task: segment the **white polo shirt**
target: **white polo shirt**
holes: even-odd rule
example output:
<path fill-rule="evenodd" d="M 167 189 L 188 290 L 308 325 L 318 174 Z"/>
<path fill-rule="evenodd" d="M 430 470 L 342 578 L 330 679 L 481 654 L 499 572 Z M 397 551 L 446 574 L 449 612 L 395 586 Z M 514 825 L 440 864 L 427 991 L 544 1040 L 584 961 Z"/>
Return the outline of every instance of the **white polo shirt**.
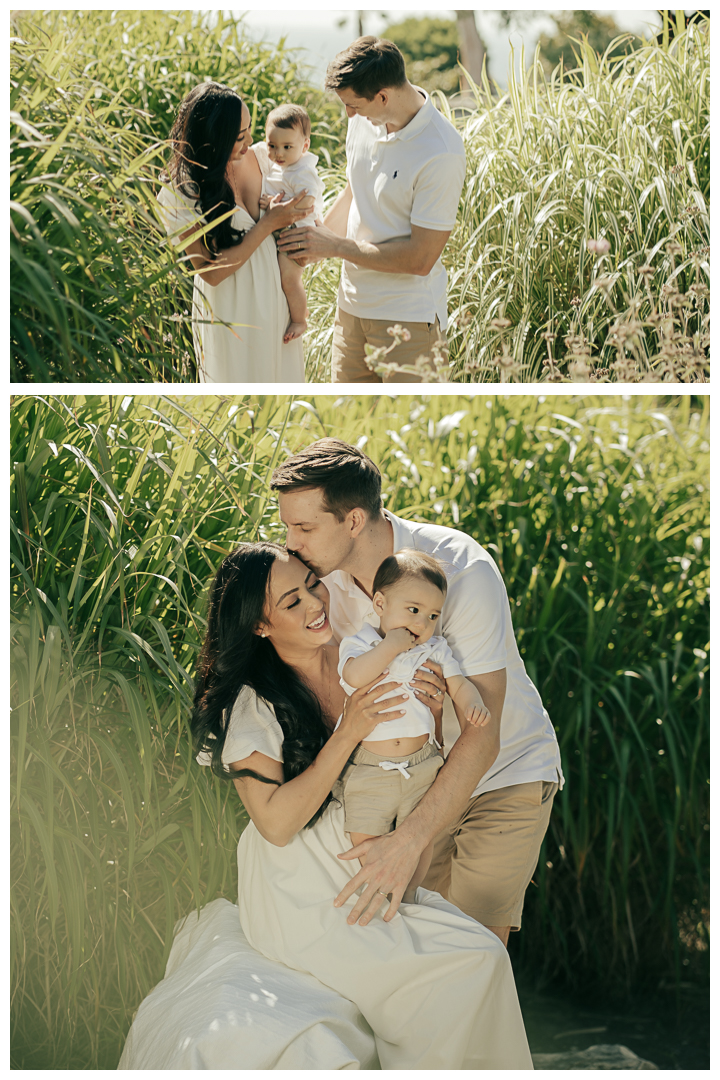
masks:
<path fill-rule="evenodd" d="M 408 548 L 424 551 L 439 561 L 448 579 L 448 592 L 436 633 L 445 638 L 466 677 L 488 673 L 505 668 L 507 675 L 507 688 L 502 716 L 500 753 L 473 793 L 473 797 L 485 791 L 538 780 L 563 782 L 559 749 L 554 729 L 536 688 L 528 676 L 515 641 L 509 603 L 504 583 L 495 562 L 486 550 L 468 535 L 446 527 L 403 520 L 386 511 L 382 511 L 393 527 L 393 551 Z M 379 625 L 371 601 L 345 571 L 335 571 L 323 579 L 330 592 L 330 619 L 336 635 L 341 638 L 358 632 L 363 623 Z"/>
<path fill-rule="evenodd" d="M 425 92 L 416 87 L 425 98 L 425 103 L 409 123 L 401 130 L 388 134 L 386 128 L 356 114 L 349 120 L 347 134 L 347 176 L 353 196 L 348 219 L 347 238 L 377 243 L 411 235 L 411 224 L 437 231 L 451 230 L 454 225 L 465 175 L 465 152 L 462 138 L 449 121 L 438 112 Z M 442 330 L 447 326 L 447 274 L 439 258 L 427 276 L 382 273 L 343 262 L 338 301 L 342 310 L 359 318 L 386 319 L 390 322 L 434 322 L 437 315 Z"/>

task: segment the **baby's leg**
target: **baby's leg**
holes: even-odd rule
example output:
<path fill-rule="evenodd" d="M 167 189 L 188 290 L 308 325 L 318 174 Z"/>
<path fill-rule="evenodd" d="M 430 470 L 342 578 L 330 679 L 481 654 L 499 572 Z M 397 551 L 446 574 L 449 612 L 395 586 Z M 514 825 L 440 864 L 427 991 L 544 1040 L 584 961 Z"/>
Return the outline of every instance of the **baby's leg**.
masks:
<path fill-rule="evenodd" d="M 290 315 L 290 321 L 283 338 L 284 344 L 301 336 L 307 328 L 307 319 L 308 315 L 306 295 L 302 282 L 302 268 L 293 260 L 278 251 L 278 258 L 282 288 L 287 299 Z"/>

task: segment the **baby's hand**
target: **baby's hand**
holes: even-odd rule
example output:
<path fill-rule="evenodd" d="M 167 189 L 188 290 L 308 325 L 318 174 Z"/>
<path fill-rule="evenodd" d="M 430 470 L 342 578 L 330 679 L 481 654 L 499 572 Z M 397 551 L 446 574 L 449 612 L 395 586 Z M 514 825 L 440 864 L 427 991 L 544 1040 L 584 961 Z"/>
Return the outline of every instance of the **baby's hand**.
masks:
<path fill-rule="evenodd" d="M 270 206 L 271 202 L 271 197 L 268 195 L 260 195 L 259 199 L 259 203 L 260 209 L 265 210 Z"/>
<path fill-rule="evenodd" d="M 408 650 L 413 646 L 415 639 L 414 635 L 406 628 L 402 627 L 398 627 L 391 630 L 386 633 L 385 640 L 391 643 L 393 647 L 397 648 L 398 652 L 403 652 Z"/>
<path fill-rule="evenodd" d="M 490 714 L 486 707 L 482 701 L 478 701 L 469 708 L 466 712 L 466 720 L 474 726 L 480 727 L 486 725 L 490 719 Z"/>

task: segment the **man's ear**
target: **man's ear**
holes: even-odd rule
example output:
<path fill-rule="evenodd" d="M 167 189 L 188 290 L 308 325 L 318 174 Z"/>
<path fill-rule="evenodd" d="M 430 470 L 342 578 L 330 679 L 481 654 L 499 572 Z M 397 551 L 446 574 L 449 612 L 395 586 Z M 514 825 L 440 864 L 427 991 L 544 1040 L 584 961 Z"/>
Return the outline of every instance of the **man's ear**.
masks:
<path fill-rule="evenodd" d="M 350 534 L 354 539 L 361 533 L 365 526 L 367 521 L 367 514 L 362 508 L 356 507 L 348 513 L 350 529 Z"/>

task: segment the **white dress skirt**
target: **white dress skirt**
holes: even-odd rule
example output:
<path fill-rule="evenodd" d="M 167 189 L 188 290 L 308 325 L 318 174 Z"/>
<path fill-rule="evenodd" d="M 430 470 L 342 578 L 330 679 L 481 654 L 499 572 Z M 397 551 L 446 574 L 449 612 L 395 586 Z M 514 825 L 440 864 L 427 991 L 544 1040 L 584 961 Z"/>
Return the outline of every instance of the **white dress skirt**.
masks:
<path fill-rule="evenodd" d="M 284 345 L 282 340 L 290 319 L 286 298 L 282 291 L 275 239 L 268 236 L 239 269 L 216 286 L 209 285 L 196 273 L 193 294 L 192 326 L 199 381 L 203 383 L 239 383 L 282 382 L 301 383 L 305 382 L 302 339 L 296 339 Z M 163 219 L 172 243 L 179 244 L 181 233 L 199 222 L 199 216 L 192 200 L 170 187 L 163 187 L 158 194 Z M 248 231 L 255 223 L 246 210 L 238 207 L 231 220 L 233 228 L 239 231 Z"/>
<path fill-rule="evenodd" d="M 367 926 L 347 925 L 352 902 L 335 909 L 333 899 L 360 867 L 359 862 L 338 860 L 337 854 L 350 848 L 341 807 L 332 804 L 314 828 L 301 830 L 286 847 L 276 847 L 264 840 L 251 822 L 242 834 L 238 848 L 240 924 L 249 943 L 266 957 L 312 976 L 355 1004 L 373 1031 L 381 1069 L 533 1069 L 508 953 L 496 935 L 433 892 L 418 888 L 415 903 L 402 905 L 397 915 L 387 924 L 377 914 Z"/>
<path fill-rule="evenodd" d="M 336 855 L 350 848 L 341 805 L 333 802 L 313 827 L 302 829 L 284 848 L 271 845 L 250 822 L 238 843 L 239 907 L 216 899 L 197 916 L 192 915 L 177 929 L 165 977 L 141 1004 L 127 1038 L 120 1069 L 533 1069 L 509 957 L 498 937 L 435 893 L 419 888 L 414 903 L 404 905 L 388 924 L 377 914 L 367 926 L 347 925 L 352 900 L 339 910 L 332 901 L 361 866 L 357 860 L 341 861 Z M 272 708 L 246 687 L 239 693 L 230 718 L 221 760 L 226 763 L 242 761 L 255 751 L 282 762 L 283 733 Z M 209 765 L 209 754 L 200 753 L 198 762 Z"/>

